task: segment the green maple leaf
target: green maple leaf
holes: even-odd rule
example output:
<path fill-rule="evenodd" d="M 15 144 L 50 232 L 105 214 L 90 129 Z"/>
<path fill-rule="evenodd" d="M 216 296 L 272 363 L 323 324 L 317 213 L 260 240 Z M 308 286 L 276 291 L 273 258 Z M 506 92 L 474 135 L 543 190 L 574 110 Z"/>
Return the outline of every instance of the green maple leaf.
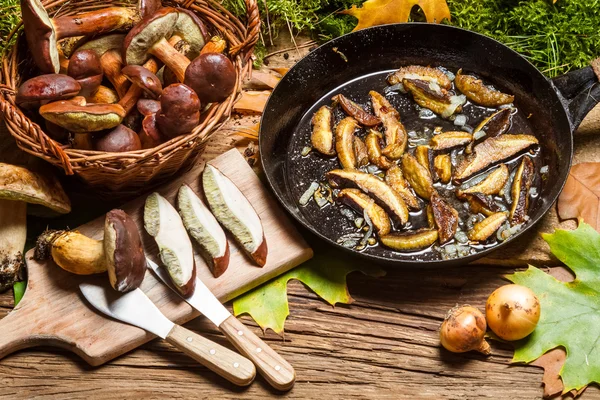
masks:
<path fill-rule="evenodd" d="M 562 282 L 534 267 L 530 266 L 528 270 L 516 273 L 508 277 L 512 282 L 529 287 L 536 294 L 541 304 L 541 316 L 535 331 L 528 337 L 516 343 L 516 347 L 513 362 L 531 362 L 550 350 L 560 346 L 564 347 L 568 356 L 560 372 L 564 387 L 563 394 L 573 389 L 578 390 L 593 382 L 600 383 L 600 234 L 589 225 L 581 222 L 578 228 L 572 231 L 557 230 L 552 234 L 542 235 L 550 246 L 551 252 L 577 275 L 573 282 Z"/>
<path fill-rule="evenodd" d="M 339 303 L 349 304 L 353 301 L 348 291 L 346 278 L 349 273 L 357 270 L 371 276 L 383 276 L 386 272 L 376 267 L 367 267 L 362 263 L 351 260 L 336 252 L 328 254 L 316 256 L 311 260 L 264 284 L 236 298 L 233 302 L 233 309 L 236 316 L 246 313 L 250 315 L 264 331 L 268 328 L 279 334 L 283 333 L 285 321 L 289 313 L 287 294 L 287 283 L 293 279 L 299 280 L 318 295 L 332 305 Z"/>

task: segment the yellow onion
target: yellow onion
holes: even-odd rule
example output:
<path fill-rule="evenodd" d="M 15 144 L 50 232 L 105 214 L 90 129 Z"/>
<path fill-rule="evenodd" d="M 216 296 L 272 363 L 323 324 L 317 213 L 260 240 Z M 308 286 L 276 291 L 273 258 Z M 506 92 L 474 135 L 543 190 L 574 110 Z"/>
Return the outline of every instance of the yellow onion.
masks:
<path fill-rule="evenodd" d="M 527 336 L 533 332 L 540 318 L 540 305 L 539 301 L 533 292 L 528 288 L 520 285 L 510 284 L 501 287 L 495 290 L 489 297 L 486 303 L 486 314 L 487 322 L 490 328 L 496 335 L 502 339 L 510 341 L 518 340 Z"/>
<path fill-rule="evenodd" d="M 476 308 L 468 305 L 453 307 L 448 313 L 440 329 L 440 340 L 443 347 L 452 352 L 459 353 L 475 350 L 487 355 L 491 353 L 490 345 L 485 341 L 484 336 L 486 332 L 486 323 L 485 318 L 482 312 Z"/>

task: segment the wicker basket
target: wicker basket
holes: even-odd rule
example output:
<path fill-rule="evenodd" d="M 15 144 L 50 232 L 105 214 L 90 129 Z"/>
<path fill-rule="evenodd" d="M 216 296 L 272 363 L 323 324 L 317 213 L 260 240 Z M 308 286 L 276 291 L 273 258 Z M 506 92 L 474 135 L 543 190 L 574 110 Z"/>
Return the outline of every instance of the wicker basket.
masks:
<path fill-rule="evenodd" d="M 67 175 L 76 175 L 96 192 L 130 194 L 140 192 L 169 177 L 180 170 L 192 166 L 204 149 L 209 138 L 229 117 L 234 103 L 240 94 L 242 81 L 250 72 L 252 65 L 251 58 L 254 46 L 258 39 L 260 22 L 256 0 L 246 0 L 247 18 L 245 25 L 214 0 L 165 0 L 162 5 L 191 9 L 206 23 L 211 34 L 220 34 L 229 42 L 229 55 L 237 70 L 237 84 L 233 94 L 222 103 L 214 104 L 202 115 L 200 125 L 189 134 L 175 138 L 154 148 L 124 153 L 108 153 L 75 149 L 52 140 L 43 130 L 16 106 L 14 95 L 21 82 L 29 77 L 33 70 L 24 35 L 20 34 L 15 45 L 8 51 L 2 61 L 2 72 L 0 76 L 0 110 L 3 114 L 9 131 L 21 149 L 63 169 Z M 136 3 L 123 4 L 123 0 L 42 0 L 51 16 L 73 14 L 114 5 L 136 7 Z"/>

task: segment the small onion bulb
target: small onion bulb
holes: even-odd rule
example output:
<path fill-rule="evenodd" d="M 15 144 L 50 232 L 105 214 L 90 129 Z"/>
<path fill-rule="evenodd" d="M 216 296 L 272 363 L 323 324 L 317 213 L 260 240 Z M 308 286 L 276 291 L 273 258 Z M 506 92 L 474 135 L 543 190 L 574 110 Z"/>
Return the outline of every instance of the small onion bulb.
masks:
<path fill-rule="evenodd" d="M 468 305 L 453 307 L 448 313 L 440 329 L 440 340 L 443 347 L 452 352 L 459 353 L 475 350 L 487 355 L 491 353 L 490 345 L 486 342 L 484 338 L 486 331 L 486 322 L 483 313 L 476 308 Z"/>
<path fill-rule="evenodd" d="M 529 288 L 519 285 L 511 284 L 500 287 L 491 294 L 486 303 L 486 314 L 487 322 L 490 328 L 496 335 L 502 339 L 510 341 L 522 339 L 533 332 L 540 318 L 540 302 L 533 292 Z"/>

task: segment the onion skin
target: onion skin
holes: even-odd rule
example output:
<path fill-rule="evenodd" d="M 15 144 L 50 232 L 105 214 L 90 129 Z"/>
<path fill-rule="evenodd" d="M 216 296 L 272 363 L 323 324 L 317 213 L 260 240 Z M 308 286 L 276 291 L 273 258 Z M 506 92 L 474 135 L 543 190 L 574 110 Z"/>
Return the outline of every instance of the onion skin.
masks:
<path fill-rule="evenodd" d="M 511 284 L 500 287 L 491 294 L 486 303 L 486 316 L 489 328 L 500 338 L 509 341 L 519 340 L 524 338 L 533 332 L 540 318 L 540 302 L 533 292 L 529 288 L 519 285 Z"/>
<path fill-rule="evenodd" d="M 487 327 L 484 315 L 481 311 L 474 307 L 467 305 L 453 307 L 448 313 L 440 329 L 440 340 L 443 347 L 452 352 L 459 353 L 475 350 L 485 355 L 489 355 L 491 351 L 490 345 L 484 339 Z"/>

